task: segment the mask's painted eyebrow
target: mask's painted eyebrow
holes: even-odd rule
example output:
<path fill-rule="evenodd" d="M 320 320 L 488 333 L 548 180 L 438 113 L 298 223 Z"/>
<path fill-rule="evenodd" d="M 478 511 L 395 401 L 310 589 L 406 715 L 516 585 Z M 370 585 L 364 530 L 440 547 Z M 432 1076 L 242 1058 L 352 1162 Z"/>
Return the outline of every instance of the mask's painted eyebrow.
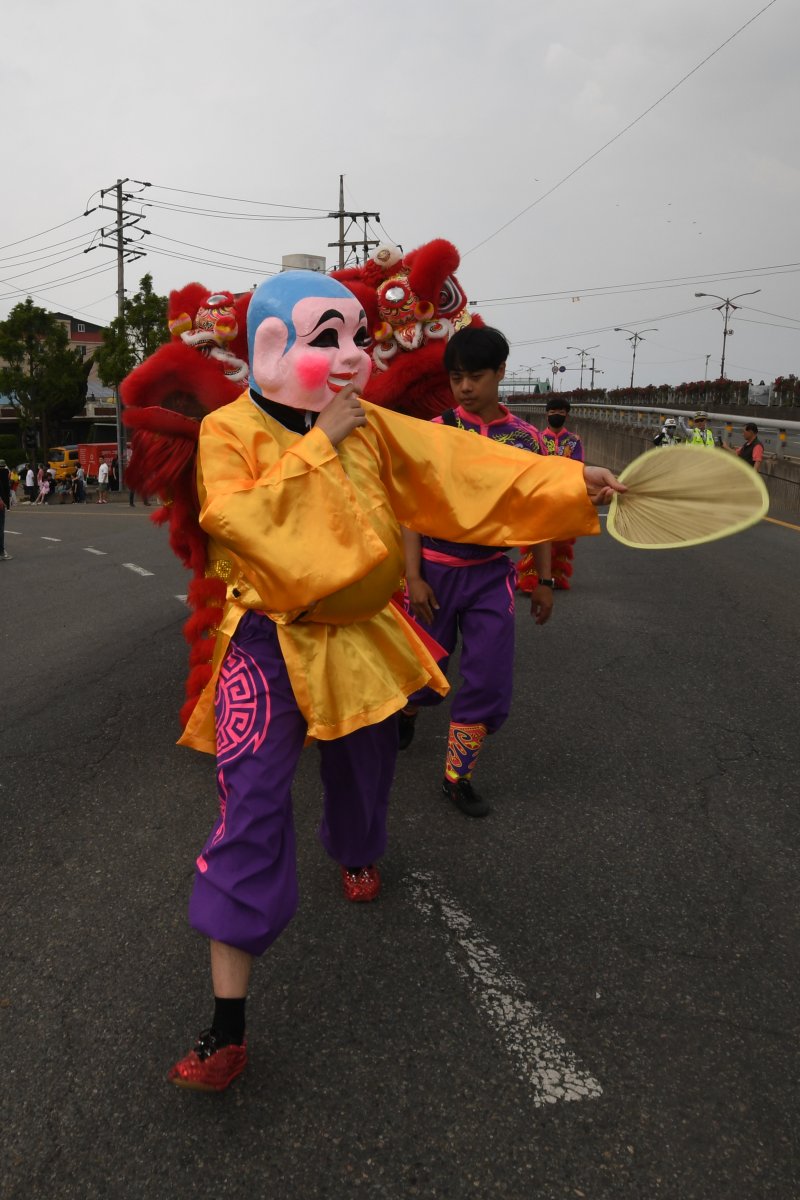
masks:
<path fill-rule="evenodd" d="M 342 322 L 344 322 L 344 317 L 342 313 L 334 309 L 330 309 L 325 311 L 314 326 L 307 332 L 310 334 L 322 324 L 331 319 L 337 319 Z"/>

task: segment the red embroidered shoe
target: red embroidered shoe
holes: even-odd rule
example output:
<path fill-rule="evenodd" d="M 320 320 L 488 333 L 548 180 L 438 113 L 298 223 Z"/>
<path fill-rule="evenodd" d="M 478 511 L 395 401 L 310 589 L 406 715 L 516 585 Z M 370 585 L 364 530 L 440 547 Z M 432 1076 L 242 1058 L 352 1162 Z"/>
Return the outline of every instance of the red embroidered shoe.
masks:
<path fill-rule="evenodd" d="M 167 1076 L 168 1081 L 179 1087 L 202 1091 L 223 1092 L 243 1070 L 248 1063 L 246 1042 L 241 1045 L 228 1044 L 218 1048 L 216 1034 L 210 1029 L 200 1034 L 194 1048 L 182 1059 L 171 1068 Z"/>
<path fill-rule="evenodd" d="M 375 900 L 381 891 L 381 879 L 378 869 L 373 864 L 363 867 L 352 870 L 342 866 L 342 875 L 344 895 L 350 902 L 369 902 Z"/>

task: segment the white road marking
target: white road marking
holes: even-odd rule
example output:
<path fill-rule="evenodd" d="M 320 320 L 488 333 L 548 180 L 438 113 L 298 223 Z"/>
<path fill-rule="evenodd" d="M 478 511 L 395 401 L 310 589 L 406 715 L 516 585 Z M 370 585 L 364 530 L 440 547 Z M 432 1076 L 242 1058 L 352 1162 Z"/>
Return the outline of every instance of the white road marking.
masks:
<path fill-rule="evenodd" d="M 82 548 L 87 552 L 97 555 L 105 556 L 107 553 L 91 547 Z"/>
<path fill-rule="evenodd" d="M 152 576 L 154 573 L 132 563 L 122 563 L 123 566 L 142 576 Z"/>
<path fill-rule="evenodd" d="M 185 605 L 188 603 L 188 595 L 184 594 L 176 594 L 175 598 L 180 602 Z"/>
<path fill-rule="evenodd" d="M 62 540 L 59 538 L 44 536 L 42 536 L 42 540 L 46 540 L 52 542 L 59 542 Z"/>
<path fill-rule="evenodd" d="M 21 536 L 21 531 L 12 530 L 7 528 L 5 531 L 6 535 Z"/>
<path fill-rule="evenodd" d="M 445 955 L 466 982 L 473 998 L 500 1036 L 520 1078 L 532 1088 L 534 1104 L 539 1107 L 559 1102 L 595 1098 L 603 1095 L 600 1083 L 581 1067 L 561 1036 L 546 1020 L 540 1010 L 526 998 L 524 984 L 505 967 L 498 951 L 476 929 L 472 921 L 455 902 L 436 888 L 429 873 L 416 872 L 411 875 L 411 888 L 416 906 L 427 918 L 439 916 L 446 941 Z"/>

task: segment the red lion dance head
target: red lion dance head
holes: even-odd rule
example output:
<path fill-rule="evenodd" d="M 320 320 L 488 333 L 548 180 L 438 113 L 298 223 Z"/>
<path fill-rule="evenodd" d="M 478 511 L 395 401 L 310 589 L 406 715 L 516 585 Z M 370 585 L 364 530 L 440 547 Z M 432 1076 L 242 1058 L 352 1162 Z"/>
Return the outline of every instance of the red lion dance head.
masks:
<path fill-rule="evenodd" d="M 375 343 L 373 351 L 373 373 L 364 391 L 365 398 L 380 406 L 420 417 L 431 417 L 447 409 L 453 403 L 443 363 L 444 347 L 452 333 L 470 322 L 481 323 L 481 318 L 469 313 L 467 297 L 454 273 L 460 263 L 459 251 L 445 239 L 436 239 L 405 255 L 396 247 L 380 246 L 363 267 L 342 269 L 331 273 L 354 293 L 364 306 Z"/>

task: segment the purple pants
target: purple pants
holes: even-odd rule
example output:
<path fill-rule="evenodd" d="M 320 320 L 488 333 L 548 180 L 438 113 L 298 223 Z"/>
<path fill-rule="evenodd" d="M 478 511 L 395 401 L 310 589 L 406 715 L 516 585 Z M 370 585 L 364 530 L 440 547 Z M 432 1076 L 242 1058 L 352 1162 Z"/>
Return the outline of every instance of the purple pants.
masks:
<path fill-rule="evenodd" d="M 499 729 L 509 714 L 513 687 L 515 575 L 513 563 L 504 555 L 496 559 L 475 565 L 454 567 L 424 560 L 422 565 L 424 578 L 434 591 L 439 607 L 432 624 L 425 627 L 447 652 L 447 657 L 438 664 L 445 673 L 454 648 L 460 631 L 462 643 L 460 670 L 463 681 L 452 700 L 451 720 L 461 724 L 484 723 L 490 734 Z M 409 697 L 409 704 L 432 707 L 444 698 L 427 687 Z"/>
<path fill-rule="evenodd" d="M 291 786 L 306 734 L 306 723 L 296 704 L 272 620 L 252 611 L 243 618 L 233 637 L 220 674 L 215 701 L 217 736 L 217 780 L 220 814 L 199 857 L 189 912 L 190 924 L 206 936 L 257 955 L 262 954 L 288 924 L 297 909 L 298 896 Z M 385 852 L 387 807 L 397 753 L 397 719 L 393 717 L 333 741 L 318 743 L 325 803 L 319 834 L 327 853 L 343 866 L 366 866 Z"/>

